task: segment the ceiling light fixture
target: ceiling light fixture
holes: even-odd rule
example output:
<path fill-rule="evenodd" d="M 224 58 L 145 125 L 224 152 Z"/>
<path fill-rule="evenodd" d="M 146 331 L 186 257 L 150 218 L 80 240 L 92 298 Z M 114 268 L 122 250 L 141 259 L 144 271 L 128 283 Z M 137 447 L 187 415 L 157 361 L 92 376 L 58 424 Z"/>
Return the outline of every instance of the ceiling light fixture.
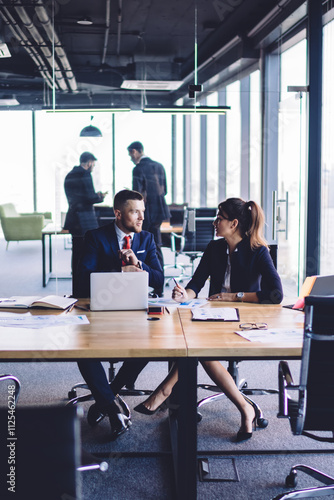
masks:
<path fill-rule="evenodd" d="M 182 114 L 219 114 L 224 115 L 227 110 L 231 109 L 230 106 L 181 106 L 159 107 L 148 106 L 141 110 L 145 113 L 159 113 Z"/>
<path fill-rule="evenodd" d="M 1 42 L 0 45 L 0 58 L 7 58 L 11 57 L 11 54 L 6 43 Z"/>
<path fill-rule="evenodd" d="M 16 106 L 20 104 L 18 100 L 13 96 L 2 96 L 4 97 L 0 97 L 0 106 Z"/>
<path fill-rule="evenodd" d="M 102 137 L 102 133 L 101 132 L 97 127 L 93 126 L 90 123 L 90 125 L 83 128 L 80 133 L 80 137 Z M 93 116 L 91 116 L 91 121 L 93 120 Z"/>
<path fill-rule="evenodd" d="M 121 89 L 134 90 L 148 90 L 169 91 L 173 91 L 178 89 L 184 81 L 179 81 L 173 80 L 175 81 L 153 80 L 124 80 L 121 85 Z"/>
<path fill-rule="evenodd" d="M 77 24 L 83 25 L 86 26 L 92 25 L 93 23 L 92 19 L 88 16 L 86 16 L 82 18 L 78 20 L 77 19 Z"/>

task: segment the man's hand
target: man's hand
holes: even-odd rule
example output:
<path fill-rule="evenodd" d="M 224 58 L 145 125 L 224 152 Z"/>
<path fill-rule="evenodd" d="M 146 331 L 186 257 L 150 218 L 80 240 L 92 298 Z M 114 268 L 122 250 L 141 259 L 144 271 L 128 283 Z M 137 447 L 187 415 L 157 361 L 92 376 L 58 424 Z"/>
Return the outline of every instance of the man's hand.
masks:
<path fill-rule="evenodd" d="M 142 269 L 136 266 L 132 265 L 127 265 L 122 267 L 122 272 L 147 272 Z"/>
<path fill-rule="evenodd" d="M 119 252 L 119 256 L 122 260 L 124 262 L 125 266 L 131 265 L 136 266 L 138 266 L 138 262 L 139 262 L 136 256 L 132 250 L 133 249 L 120 249 Z"/>

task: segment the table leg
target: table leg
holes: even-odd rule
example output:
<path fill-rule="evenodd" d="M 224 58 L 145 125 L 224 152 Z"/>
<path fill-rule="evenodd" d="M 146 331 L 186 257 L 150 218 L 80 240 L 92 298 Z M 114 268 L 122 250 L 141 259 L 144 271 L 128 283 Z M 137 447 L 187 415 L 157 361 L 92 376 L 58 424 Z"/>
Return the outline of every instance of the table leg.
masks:
<path fill-rule="evenodd" d="M 52 269 L 52 236 L 50 233 L 49 238 L 49 271 L 51 275 Z"/>
<path fill-rule="evenodd" d="M 176 399 L 171 401 L 171 412 L 170 419 L 172 448 L 174 461 L 174 470 L 176 482 L 176 491 L 178 499 L 196 500 L 197 492 L 197 358 L 181 358 L 178 360 L 179 378 Z"/>
<path fill-rule="evenodd" d="M 45 253 L 45 234 L 42 233 L 42 283 L 43 287 L 46 287 L 46 272 Z"/>

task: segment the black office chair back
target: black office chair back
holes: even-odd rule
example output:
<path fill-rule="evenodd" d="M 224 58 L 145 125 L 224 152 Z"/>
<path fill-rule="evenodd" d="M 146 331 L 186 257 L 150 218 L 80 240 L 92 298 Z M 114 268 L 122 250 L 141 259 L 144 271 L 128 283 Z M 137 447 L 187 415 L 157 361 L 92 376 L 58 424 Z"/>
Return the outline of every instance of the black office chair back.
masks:
<path fill-rule="evenodd" d="M 187 224 L 185 234 L 185 243 L 183 252 L 204 252 L 208 244 L 214 237 L 214 233 L 213 220 L 216 218 L 217 208 L 206 208 L 188 208 L 187 213 Z"/>
<path fill-rule="evenodd" d="M 0 448 L 0 469 L 3 475 L 3 480 L 0 486 L 0 498 L 14 498 L 18 500 L 30 499 L 41 500 L 81 499 L 80 474 L 77 469 L 80 464 L 80 429 L 75 407 L 44 407 L 36 406 L 34 407 L 17 407 L 15 411 L 15 425 L 9 426 L 8 408 L 0 410 L 1 432 L 7 443 Z M 13 484 L 15 494 L 7 489 Z"/>
<path fill-rule="evenodd" d="M 299 412 L 302 417 L 297 418 L 296 429 L 297 433 L 308 431 L 334 431 L 334 297 L 308 296 L 305 300 L 305 324 L 300 383 L 301 388 L 299 402 Z"/>

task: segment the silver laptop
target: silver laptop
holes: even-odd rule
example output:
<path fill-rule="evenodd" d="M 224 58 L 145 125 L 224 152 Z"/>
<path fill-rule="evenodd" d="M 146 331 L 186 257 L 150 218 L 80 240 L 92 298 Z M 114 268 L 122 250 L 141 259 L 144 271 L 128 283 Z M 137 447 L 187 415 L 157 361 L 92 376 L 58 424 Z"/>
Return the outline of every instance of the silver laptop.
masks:
<path fill-rule="evenodd" d="M 90 307 L 92 311 L 125 310 L 143 310 L 148 308 L 148 278 L 149 276 L 147 272 L 109 272 L 107 273 L 91 273 L 91 296 Z"/>
<path fill-rule="evenodd" d="M 315 296 L 327 296 L 334 295 L 334 275 L 328 275 L 326 276 L 317 276 L 317 277 L 311 290 L 310 295 Z"/>

